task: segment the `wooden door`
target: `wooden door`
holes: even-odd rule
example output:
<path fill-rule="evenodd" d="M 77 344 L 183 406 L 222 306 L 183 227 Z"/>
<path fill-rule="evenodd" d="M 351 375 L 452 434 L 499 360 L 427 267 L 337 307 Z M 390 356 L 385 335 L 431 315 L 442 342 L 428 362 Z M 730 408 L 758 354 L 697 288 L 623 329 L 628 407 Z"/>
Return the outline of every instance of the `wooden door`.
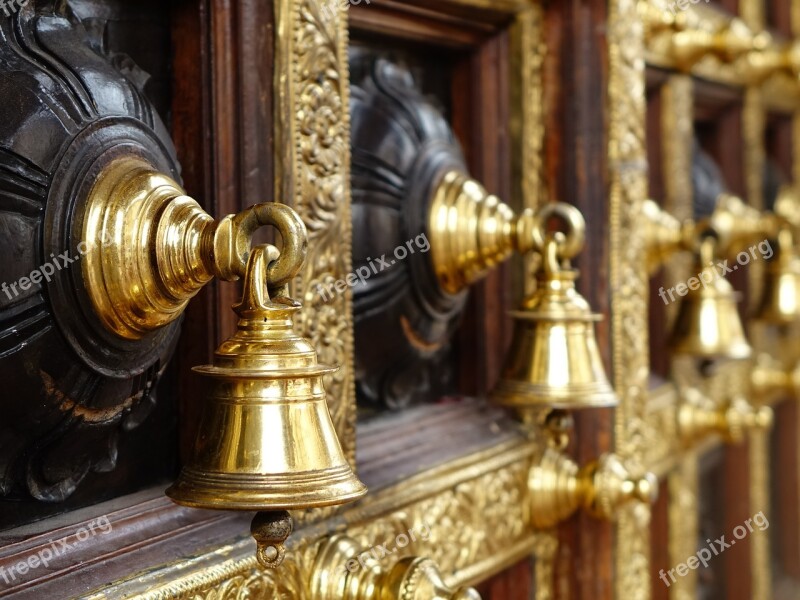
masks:
<path fill-rule="evenodd" d="M 797 399 L 788 388 L 766 400 L 745 398 L 774 409 L 774 430 L 748 430 L 745 443 L 729 444 L 713 432 L 687 441 L 680 417 L 687 387 L 697 388 L 720 405 L 749 391 L 755 361 L 725 364 L 680 360 L 666 347 L 680 302 L 662 303 L 658 292 L 692 276 L 691 250 L 677 252 L 650 271 L 642 204 L 648 197 L 679 219 L 698 219 L 712 212 L 721 190 L 740 196 L 748 206 L 771 211 L 780 185 L 797 180 L 800 88 L 784 45 L 800 33 L 797 0 L 747 0 L 719 2 L 472 0 L 181 0 L 128 3 L 118 0 L 0 2 L 0 94 L 4 124 L 0 128 L 0 283 L 14 283 L 38 267 L 67 229 L 91 179 L 94 156 L 131 147 L 152 155 L 215 218 L 270 200 L 294 206 L 309 231 L 309 259 L 289 292 L 305 306 L 296 329 L 313 340 L 321 361 L 341 366 L 326 382 L 330 414 L 345 454 L 371 493 L 353 506 L 295 512 L 296 529 L 283 567 L 267 571 L 257 564 L 246 513 L 192 509 L 173 504 L 162 493 L 191 455 L 198 425 L 197 401 L 208 388 L 190 369 L 212 361 L 215 348 L 235 330 L 240 285 L 214 281 L 204 288 L 154 349 L 121 348 L 96 324 L 75 268 L 22 296 L 0 293 L 0 409 L 0 598 L 314 598 L 322 573 L 320 549 L 338 533 L 375 559 L 373 571 L 383 577 L 409 556 L 434 558 L 448 587 L 474 586 L 485 599 L 796 598 L 800 575 Z M 618 407 L 575 410 L 564 419 L 563 476 L 614 452 L 631 483 L 655 472 L 660 495 L 655 502 L 619 502 L 611 520 L 592 516 L 594 497 L 548 528 L 537 528 L 530 478 L 551 438 L 542 422 L 521 426 L 516 415 L 489 402 L 510 352 L 515 323 L 507 314 L 534 290 L 538 256 L 512 256 L 459 294 L 443 295 L 419 238 L 430 201 L 427 185 L 436 161 L 463 169 L 517 213 L 559 200 L 579 208 L 586 221 L 586 247 L 574 261 L 581 274 L 577 289 L 597 314 L 596 345 L 619 400 Z M 729 278 L 744 298 L 739 309 L 756 354 L 771 353 L 789 372 L 797 363 L 796 324 L 766 329 L 753 318 L 763 294 L 768 258 L 763 255 Z M 380 277 L 376 266 L 362 288 L 347 279 L 399 244 L 412 251 Z M 723 535 L 738 541 L 700 567 L 684 564 Z M 742 62 L 772 52 L 772 61 L 755 73 Z M 756 526 L 740 538 L 733 533 L 749 520 Z M 758 39 L 742 34 L 737 15 Z M 429 534 L 410 543 L 411 530 Z"/>

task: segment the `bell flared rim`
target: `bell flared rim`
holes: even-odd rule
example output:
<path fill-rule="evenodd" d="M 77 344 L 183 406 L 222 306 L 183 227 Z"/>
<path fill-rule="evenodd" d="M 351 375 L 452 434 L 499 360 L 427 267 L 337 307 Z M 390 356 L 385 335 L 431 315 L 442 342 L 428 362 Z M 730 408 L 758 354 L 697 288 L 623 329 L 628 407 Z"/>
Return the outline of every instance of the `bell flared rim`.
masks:
<path fill-rule="evenodd" d="M 732 344 L 722 343 L 712 346 L 694 344 L 690 341 L 675 341 L 671 344 L 672 352 L 676 355 L 691 356 L 695 358 L 713 360 L 717 359 L 732 360 L 746 360 L 752 357 L 753 350 L 749 343 L 742 341 Z"/>
<path fill-rule="evenodd" d="M 513 408 L 524 408 L 547 407 L 559 409 L 570 409 L 616 407 L 619 403 L 619 398 L 608 381 L 598 381 L 579 384 L 573 384 L 560 388 L 545 384 L 536 384 L 531 382 L 508 379 L 502 379 L 491 394 L 491 402 L 497 405 Z"/>
<path fill-rule="evenodd" d="M 332 366 L 319 364 L 305 367 L 300 367 L 281 369 L 246 369 L 215 365 L 204 365 L 193 367 L 192 371 L 199 374 L 218 378 L 239 380 L 244 379 L 284 379 L 314 377 L 326 375 L 337 372 L 340 368 Z"/>
<path fill-rule="evenodd" d="M 179 504 L 195 508 L 252 511 L 291 510 L 332 506 L 350 502 L 362 497 L 368 492 L 367 488 L 357 477 L 348 463 L 324 470 L 301 473 L 271 474 L 237 473 L 211 473 L 199 471 L 188 466 L 183 468 L 176 482 L 166 490 L 166 495 Z"/>

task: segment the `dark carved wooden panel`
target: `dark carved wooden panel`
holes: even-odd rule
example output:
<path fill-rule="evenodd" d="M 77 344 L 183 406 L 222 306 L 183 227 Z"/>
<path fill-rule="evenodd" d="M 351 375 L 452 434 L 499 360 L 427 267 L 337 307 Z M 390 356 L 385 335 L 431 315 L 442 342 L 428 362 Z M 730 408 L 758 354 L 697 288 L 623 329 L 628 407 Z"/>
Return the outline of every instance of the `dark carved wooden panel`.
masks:
<path fill-rule="evenodd" d="M 447 386 L 452 377 L 449 354 L 450 340 L 459 322 L 466 301 L 466 292 L 453 295 L 444 292 L 438 284 L 428 253 L 428 211 L 435 186 L 446 171 L 453 169 L 467 170 L 459 146 L 447 121 L 436 106 L 422 94 L 408 69 L 362 50 L 351 55 L 352 91 L 351 97 L 352 131 L 353 256 L 354 272 L 361 270 L 368 276 L 353 286 L 356 358 L 359 397 L 363 402 L 397 408 L 436 397 L 448 391 Z M 414 248 L 404 259 L 395 254 L 395 248 Z"/>
<path fill-rule="evenodd" d="M 53 508 L 38 509 L 29 501 L 60 502 L 70 498 L 85 478 L 115 470 L 121 446 L 137 438 L 141 450 L 151 447 L 129 467 L 104 477 L 93 493 L 73 499 L 68 505 L 92 502 L 117 494 L 170 468 L 170 439 L 159 435 L 156 442 L 135 436 L 121 442 L 129 431 L 138 428 L 155 408 L 155 388 L 176 343 L 179 323 L 134 342 L 119 339 L 106 332 L 94 314 L 82 283 L 80 232 L 85 198 L 99 171 L 117 155 L 134 154 L 144 157 L 166 173 L 179 179 L 179 169 L 168 132 L 143 90 L 149 78 L 128 55 L 108 50 L 109 7 L 92 17 L 93 3 L 77 2 L 78 14 L 68 2 L 30 2 L 9 18 L 0 19 L 0 208 L 0 328 L 0 403 L 4 415 L 0 425 L 0 492 L 6 504 L 0 514 L 0 528 L 51 513 Z M 38 270 L 54 272 L 37 284 L 22 280 Z M 158 460 L 149 460 L 162 451 Z"/>

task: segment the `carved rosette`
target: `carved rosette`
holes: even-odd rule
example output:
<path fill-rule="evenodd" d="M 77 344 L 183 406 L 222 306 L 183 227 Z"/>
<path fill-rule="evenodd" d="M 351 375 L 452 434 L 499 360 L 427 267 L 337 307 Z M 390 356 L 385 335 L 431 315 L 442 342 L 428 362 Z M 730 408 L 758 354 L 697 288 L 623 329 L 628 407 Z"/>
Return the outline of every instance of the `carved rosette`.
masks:
<path fill-rule="evenodd" d="M 349 115 L 346 12 L 324 10 L 325 4 L 311 0 L 275 0 L 278 35 L 276 62 L 276 140 L 276 198 L 292 206 L 303 218 L 309 233 L 308 259 L 291 292 L 293 296 L 303 300 L 305 309 L 296 321 L 298 331 L 313 340 L 321 362 L 339 366 L 339 370 L 326 381 L 328 403 L 336 430 L 345 452 L 353 465 L 355 454 L 355 390 L 354 386 L 352 301 L 350 290 L 324 299 L 318 290 L 346 277 L 351 271 L 351 230 L 349 168 Z"/>
<path fill-rule="evenodd" d="M 173 351 L 180 327 L 179 321 L 136 341 L 122 340 L 107 331 L 92 310 L 82 276 L 81 248 L 84 202 L 101 169 L 119 155 L 136 155 L 178 180 L 179 168 L 168 132 L 142 90 L 148 78 L 127 56 L 106 52 L 104 23 L 97 19 L 88 30 L 66 2 L 28 3 L 9 17 L 0 18 L 0 177 L 0 284 L 19 285 L 15 292 L 0 292 L 0 375 L 4 388 L 0 396 L 4 418 L 0 427 L 0 496 L 25 501 L 61 502 L 73 496 L 87 475 L 114 471 L 118 460 L 118 441 L 125 433 L 139 426 L 155 406 L 155 386 Z M 128 474 L 104 476 L 108 491 L 116 489 Z M 0 511 L 0 523 L 13 514 Z M 86 502 L 79 493 L 73 502 Z M 40 280 L 31 280 L 36 271 Z"/>

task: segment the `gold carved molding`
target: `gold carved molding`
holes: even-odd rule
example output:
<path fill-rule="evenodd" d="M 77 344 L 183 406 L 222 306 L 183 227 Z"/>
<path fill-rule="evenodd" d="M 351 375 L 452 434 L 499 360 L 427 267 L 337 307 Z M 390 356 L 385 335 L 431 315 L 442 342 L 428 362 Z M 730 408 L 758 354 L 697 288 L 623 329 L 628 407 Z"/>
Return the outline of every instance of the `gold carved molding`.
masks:
<path fill-rule="evenodd" d="M 264 570 L 257 565 L 250 538 L 245 536 L 215 550 L 143 572 L 99 590 L 86 598 L 124 597 L 144 600 L 179 599 L 205 600 L 253 598 L 311 600 L 309 586 L 317 552 L 324 540 L 336 533 L 345 533 L 368 549 L 410 529 L 428 525 L 432 534 L 381 560 L 381 567 L 389 568 L 403 557 L 414 555 L 435 559 L 451 585 L 468 585 L 481 581 L 527 557 L 535 557 L 538 600 L 553 598 L 553 565 L 558 545 L 555 533 L 533 531 L 527 506 L 528 474 L 537 445 L 522 437 L 420 474 L 389 488 L 373 491 L 362 501 L 341 511 L 321 511 L 294 515 L 299 527 L 287 544 L 286 560 L 278 570 Z M 342 366 L 326 384 L 332 418 L 346 455 L 354 464 L 356 416 L 352 304 L 350 290 L 325 302 L 315 290 L 351 272 L 351 242 L 348 38 L 347 11 L 324 10 L 325 0 L 274 0 L 276 21 L 275 80 L 275 198 L 293 207 L 301 215 L 309 234 L 308 258 L 290 293 L 304 303 L 303 319 L 297 318 L 298 329 L 313 340 L 321 362 Z M 541 73 L 543 51 L 540 7 L 525 0 L 455 0 L 455 4 L 487 6 L 513 14 L 514 64 L 522 84 L 516 91 L 513 118 L 521 159 L 517 173 L 520 203 L 527 207 L 540 203 L 543 136 Z"/>
<path fill-rule="evenodd" d="M 512 73 L 519 74 L 511 80 L 513 114 L 511 123 L 513 146 L 512 156 L 514 195 L 520 201 L 515 203 L 521 209 L 535 209 L 547 199 L 543 197 L 545 192 L 544 179 L 544 95 L 542 81 L 542 69 L 546 51 L 542 32 L 543 18 L 541 5 L 534 4 L 518 14 L 512 29 Z M 536 285 L 534 275 L 539 259 L 538 253 L 526 253 L 523 260 L 525 266 L 521 292 L 526 296 L 532 294 Z"/>
<path fill-rule="evenodd" d="M 691 61 L 691 66 L 683 65 L 692 75 L 712 82 L 743 89 L 766 76 L 766 81 L 758 82 L 768 93 L 764 94 L 765 102 L 776 109 L 792 112 L 800 96 L 800 82 L 784 67 L 774 67 L 772 71 L 759 72 L 760 67 L 749 61 L 754 51 L 759 52 L 761 57 L 785 57 L 785 41 L 778 36 L 766 36 L 764 6 L 763 0 L 742 0 L 739 5 L 740 15 L 730 15 L 704 3 L 689 3 L 683 11 L 671 0 L 640 0 L 640 15 L 646 15 L 646 41 L 645 56 L 648 64 L 670 70 L 681 70 L 681 62 L 676 58 L 672 42 L 674 34 L 679 31 L 695 36 L 713 36 L 728 33 L 722 46 L 709 51 L 696 61 Z M 792 15 L 794 36 L 800 34 L 797 28 L 799 10 L 793 2 Z M 743 29 L 749 31 L 749 38 Z M 745 56 L 749 50 L 751 55 Z"/>
<path fill-rule="evenodd" d="M 293 207 L 301 216 L 309 233 L 308 258 L 291 291 L 293 296 L 302 300 L 305 309 L 297 322 L 298 331 L 313 340 L 321 363 L 339 365 L 340 369 L 326 380 L 329 407 L 338 436 L 351 463 L 355 464 L 355 424 L 356 416 L 352 298 L 349 288 L 325 301 L 315 290 L 351 273 L 351 233 L 348 41 L 346 11 L 323 11 L 325 3 L 317 0 L 275 0 L 276 33 L 275 74 L 275 198 Z"/>
<path fill-rule="evenodd" d="M 662 139 L 663 164 L 653 168 L 662 168 L 666 189 L 665 208 L 679 218 L 693 218 L 693 190 L 691 178 L 694 128 L 693 120 L 694 108 L 694 88 L 692 76 L 684 74 L 673 74 L 663 88 Z M 693 449 L 687 450 L 680 447 L 678 432 L 673 429 L 670 433 L 672 465 L 667 476 L 669 499 L 668 515 L 669 531 L 668 536 L 669 566 L 680 563 L 694 552 L 699 533 L 698 474 L 698 452 Z M 670 597 L 676 600 L 690 600 L 697 596 L 697 575 L 693 570 L 689 575 L 673 583 L 670 589 Z M 690 256 L 675 255 L 666 265 L 666 275 L 668 283 L 685 280 L 689 276 L 692 263 Z M 677 389 L 671 385 L 674 395 L 671 401 L 672 424 L 677 421 L 676 414 L 679 401 Z M 701 385 L 687 365 L 682 371 L 692 384 Z M 673 319 L 678 305 L 674 304 L 669 307 L 673 311 L 669 316 Z M 675 369 L 680 373 L 682 365 L 676 364 Z"/>
<path fill-rule="evenodd" d="M 620 400 L 616 413 L 615 432 L 616 453 L 636 475 L 644 474 L 646 466 L 641 462 L 648 446 L 646 413 L 649 372 L 648 317 L 648 274 L 642 260 L 644 246 L 639 225 L 643 201 L 647 197 L 648 171 L 645 143 L 645 94 L 644 31 L 635 0 L 614 0 L 609 3 L 608 28 L 609 67 L 608 97 L 608 151 L 610 191 L 610 265 L 611 321 L 614 385 Z M 651 583 L 650 566 L 650 506 L 644 503 L 633 503 L 620 512 L 617 523 L 615 596 L 621 600 L 645 600 L 650 598 Z"/>
<path fill-rule="evenodd" d="M 539 447 L 533 442 L 517 438 L 417 475 L 373 494 L 327 523 L 302 528 L 290 539 L 284 564 L 277 570 L 262 569 L 257 564 L 250 539 L 243 539 L 209 553 L 134 575 L 84 597 L 93 600 L 109 597 L 123 597 L 139 600 L 191 599 L 196 600 L 261 598 L 265 600 L 314 600 L 308 593 L 319 545 L 332 533 L 345 531 L 367 550 L 395 539 L 398 534 L 428 530 L 428 535 L 380 559 L 381 567 L 389 568 L 402 558 L 413 555 L 434 558 L 452 586 L 476 583 L 534 553 L 552 559 L 555 550 L 553 534 L 533 531 L 525 500 L 528 493 L 528 471 Z"/>
<path fill-rule="evenodd" d="M 662 91 L 662 130 L 663 178 L 666 188 L 664 207 L 681 219 L 692 215 L 691 157 L 693 140 L 693 83 L 692 74 L 671 74 Z M 798 85 L 793 81 L 788 87 L 782 74 L 771 78 L 761 86 L 747 86 L 745 81 L 726 79 L 725 75 L 707 77 L 702 63 L 691 73 L 722 83 L 744 88 L 742 119 L 743 147 L 748 205 L 763 209 L 763 177 L 765 158 L 765 126 L 767 109 L 784 110 L 780 98 L 798 98 Z M 719 443 L 719 439 L 708 439 L 702 446 L 689 449 L 676 445 L 671 452 L 672 459 L 661 463 L 656 472 L 668 474 L 669 504 L 669 552 L 671 564 L 677 564 L 695 552 L 699 530 L 699 498 L 698 457 L 705 451 Z M 750 366 L 730 365 L 721 368 L 709 378 L 701 377 L 691 362 L 675 360 L 673 364 L 673 375 L 679 387 L 688 386 L 700 389 L 719 405 L 743 389 L 748 389 Z M 769 480 L 768 431 L 755 431 L 750 434 L 749 455 L 750 468 L 749 499 L 755 513 L 759 507 L 769 506 Z M 752 541 L 753 598 L 772 598 L 769 539 L 765 536 Z M 681 600 L 696 597 L 698 584 L 697 573 L 692 573 L 671 585 L 669 597 Z M 673 411 L 679 400 L 676 396 L 672 401 L 650 402 L 650 431 L 658 431 L 668 419 L 659 419 L 657 415 Z M 763 16 L 756 2 L 742 2 L 742 16 L 755 31 L 763 27 Z M 685 279 L 686 267 L 676 255 L 666 266 L 668 282 Z M 759 299 L 763 272 L 759 264 L 749 271 L 750 287 L 754 300 Z M 653 437 L 655 447 L 663 450 L 670 445 L 662 443 L 662 437 L 657 434 Z M 648 458 L 650 468 L 661 456 L 651 449 Z M 663 407 L 662 413 L 655 409 L 657 404 Z M 795 132 L 798 122 L 795 116 Z"/>

